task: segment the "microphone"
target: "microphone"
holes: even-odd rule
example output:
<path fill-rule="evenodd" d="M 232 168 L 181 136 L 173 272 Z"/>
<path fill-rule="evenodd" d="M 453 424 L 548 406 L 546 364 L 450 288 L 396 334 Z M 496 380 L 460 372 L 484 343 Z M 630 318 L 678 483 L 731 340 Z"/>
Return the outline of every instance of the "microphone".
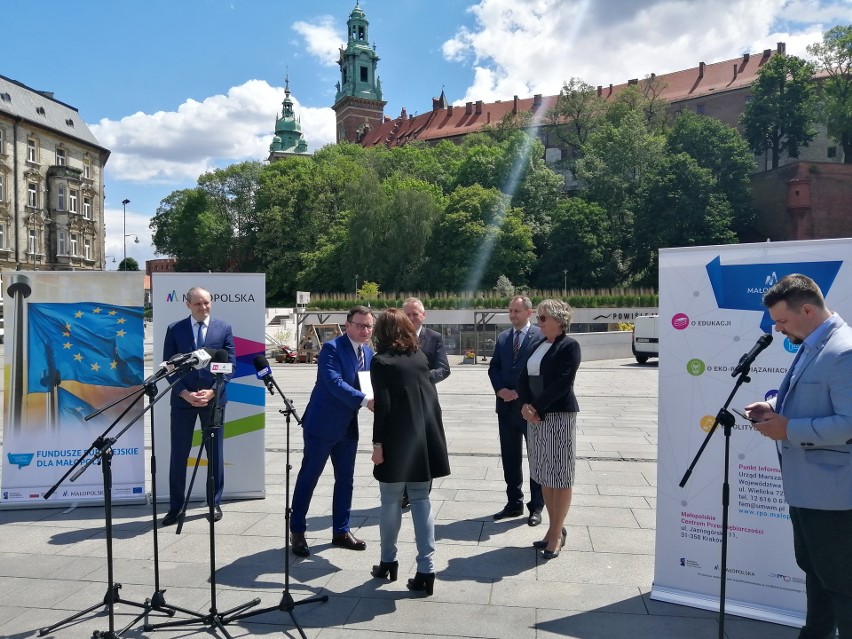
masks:
<path fill-rule="evenodd" d="M 180 354 L 174 355 L 171 359 L 166 362 L 162 362 L 158 367 L 162 369 L 165 368 L 169 374 L 180 367 L 199 369 L 206 367 L 211 361 L 211 349 L 199 349 L 190 353 Z"/>
<path fill-rule="evenodd" d="M 769 346 L 773 340 L 773 336 L 767 333 L 761 336 L 749 352 L 742 356 L 738 364 L 732 372 L 732 377 L 739 375 L 743 370 L 747 370 L 751 365 L 759 354 Z"/>
<path fill-rule="evenodd" d="M 212 356 L 212 362 L 210 362 L 210 372 L 218 375 L 231 374 L 233 371 L 233 365 L 230 363 L 228 353 L 225 349 L 217 349 Z"/>
<path fill-rule="evenodd" d="M 262 354 L 258 354 L 253 360 L 253 364 L 256 370 L 256 377 L 264 383 L 270 393 L 274 395 L 273 384 L 273 380 L 269 363 L 267 359 Z"/>

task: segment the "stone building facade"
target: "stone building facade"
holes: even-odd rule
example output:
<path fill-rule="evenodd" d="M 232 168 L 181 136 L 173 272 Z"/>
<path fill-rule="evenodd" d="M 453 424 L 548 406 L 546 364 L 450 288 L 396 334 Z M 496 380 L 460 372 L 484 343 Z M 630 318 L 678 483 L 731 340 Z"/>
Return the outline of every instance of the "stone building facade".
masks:
<path fill-rule="evenodd" d="M 49 92 L 39 91 L 0 75 L 0 269 L 80 270 L 102 269 L 104 265 L 104 168 L 110 152 L 99 144 L 75 108 L 59 101 Z"/>

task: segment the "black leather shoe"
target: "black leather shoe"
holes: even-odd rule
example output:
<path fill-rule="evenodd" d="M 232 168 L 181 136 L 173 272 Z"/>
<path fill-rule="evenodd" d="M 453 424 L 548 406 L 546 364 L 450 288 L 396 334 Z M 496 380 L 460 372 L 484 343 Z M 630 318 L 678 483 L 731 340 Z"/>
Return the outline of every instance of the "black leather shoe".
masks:
<path fill-rule="evenodd" d="M 213 521 L 216 522 L 220 521 L 223 517 L 223 513 L 220 506 L 216 505 L 214 508 L 213 515 Z"/>
<path fill-rule="evenodd" d="M 173 525 L 177 522 L 180 514 L 180 510 L 169 510 L 161 521 L 161 526 L 165 527 Z"/>
<path fill-rule="evenodd" d="M 515 517 L 520 517 L 523 513 L 523 507 L 513 507 L 508 505 L 498 512 L 493 515 L 493 519 L 498 521 L 506 518 Z"/>
<path fill-rule="evenodd" d="M 434 589 L 435 573 L 422 573 L 418 571 L 414 578 L 409 579 L 407 583 L 407 588 L 412 591 L 419 592 L 425 592 L 426 596 L 432 596 Z"/>
<path fill-rule="evenodd" d="M 364 541 L 357 539 L 349 530 L 347 532 L 333 536 L 332 541 L 332 545 L 352 550 L 362 551 L 366 549 L 366 544 Z"/>
<path fill-rule="evenodd" d="M 533 547 L 540 549 L 546 549 L 549 540 L 545 539 L 544 540 L 533 542 Z M 567 534 L 567 529 L 563 527 L 561 537 L 561 543 L 560 547 L 564 546 L 566 542 Z"/>
<path fill-rule="evenodd" d="M 528 525 L 532 527 L 537 526 L 542 522 L 541 511 L 531 511 L 528 518 Z"/>
<path fill-rule="evenodd" d="M 294 554 L 301 557 L 308 557 L 310 553 L 308 545 L 306 541 L 304 533 L 292 533 L 291 538 L 291 549 Z"/>

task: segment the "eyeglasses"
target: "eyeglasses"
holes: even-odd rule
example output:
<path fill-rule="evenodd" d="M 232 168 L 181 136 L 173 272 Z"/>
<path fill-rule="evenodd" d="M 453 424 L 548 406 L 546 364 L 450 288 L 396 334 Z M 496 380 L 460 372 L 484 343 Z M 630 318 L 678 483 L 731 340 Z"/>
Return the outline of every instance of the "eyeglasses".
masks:
<path fill-rule="evenodd" d="M 354 326 L 360 330 L 373 330 L 374 327 L 373 324 L 369 324 L 350 321 L 349 322 L 350 324 Z"/>
<path fill-rule="evenodd" d="M 544 323 L 546 319 L 548 319 L 549 316 L 545 315 L 538 315 L 537 318 L 539 323 Z"/>

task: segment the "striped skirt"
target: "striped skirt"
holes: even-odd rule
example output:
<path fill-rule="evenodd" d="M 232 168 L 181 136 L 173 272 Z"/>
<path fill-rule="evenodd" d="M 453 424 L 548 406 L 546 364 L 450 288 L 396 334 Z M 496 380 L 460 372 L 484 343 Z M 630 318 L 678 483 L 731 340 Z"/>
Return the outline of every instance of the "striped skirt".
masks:
<path fill-rule="evenodd" d="M 573 484 L 575 469 L 575 458 L 576 412 L 559 412 L 547 414 L 544 420 L 537 424 L 527 421 L 527 447 L 531 478 L 543 486 L 551 488 L 570 488 Z"/>

